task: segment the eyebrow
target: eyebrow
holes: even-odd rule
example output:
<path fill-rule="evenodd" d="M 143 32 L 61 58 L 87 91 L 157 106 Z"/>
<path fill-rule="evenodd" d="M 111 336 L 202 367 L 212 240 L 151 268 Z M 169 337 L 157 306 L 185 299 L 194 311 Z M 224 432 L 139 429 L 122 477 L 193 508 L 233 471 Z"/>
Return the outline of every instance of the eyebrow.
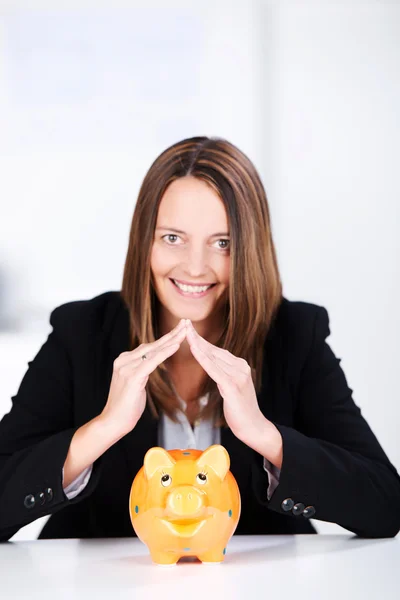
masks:
<path fill-rule="evenodd" d="M 171 231 L 182 234 L 186 235 L 186 232 L 182 231 L 182 230 L 170 227 L 159 226 L 156 230 L 166 230 Z M 231 234 L 224 232 L 217 232 L 219 233 L 215 233 L 209 237 L 225 236 L 229 236 Z"/>

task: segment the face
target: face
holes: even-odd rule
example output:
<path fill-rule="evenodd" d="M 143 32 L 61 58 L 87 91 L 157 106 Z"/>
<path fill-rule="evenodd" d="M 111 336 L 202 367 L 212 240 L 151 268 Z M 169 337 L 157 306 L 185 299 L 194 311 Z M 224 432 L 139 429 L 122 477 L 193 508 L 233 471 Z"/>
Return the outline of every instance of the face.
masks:
<path fill-rule="evenodd" d="M 190 318 L 200 334 L 204 333 L 211 327 L 220 307 L 226 303 L 229 280 L 230 252 L 229 229 L 227 215 L 223 202 L 213 189 L 201 180 L 190 176 L 177 179 L 168 187 L 160 203 L 157 219 L 151 258 L 151 268 L 156 292 L 162 308 L 161 320 L 164 333 L 174 327 L 181 318 Z M 195 291 L 191 288 L 181 287 L 185 284 L 195 286 L 213 286 L 205 291 Z"/>

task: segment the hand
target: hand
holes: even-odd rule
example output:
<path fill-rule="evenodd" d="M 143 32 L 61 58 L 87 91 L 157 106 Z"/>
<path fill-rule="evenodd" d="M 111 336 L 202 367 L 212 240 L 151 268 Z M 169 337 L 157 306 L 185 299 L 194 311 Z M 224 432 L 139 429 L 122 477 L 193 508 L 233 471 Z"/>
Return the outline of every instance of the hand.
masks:
<path fill-rule="evenodd" d="M 185 322 L 182 318 L 178 325 L 169 333 L 152 343 L 142 344 L 133 350 L 121 353 L 113 363 L 113 371 L 107 403 L 98 419 L 102 422 L 112 426 L 113 430 L 121 435 L 125 435 L 133 429 L 140 418 L 146 406 L 146 392 L 145 388 L 150 374 L 160 364 L 176 352 L 186 335 Z M 148 357 L 144 361 L 141 357 L 144 353 Z"/>
<path fill-rule="evenodd" d="M 251 374 L 251 369 L 246 360 L 234 356 L 227 350 L 219 348 L 207 341 L 197 333 L 191 322 L 188 318 L 186 322 L 187 332 L 187 339 L 192 353 L 202 367 L 216 383 L 223 400 L 223 410 L 226 421 L 235 436 L 243 441 L 248 440 L 250 432 L 259 427 L 261 423 L 266 421 L 260 410 Z"/>

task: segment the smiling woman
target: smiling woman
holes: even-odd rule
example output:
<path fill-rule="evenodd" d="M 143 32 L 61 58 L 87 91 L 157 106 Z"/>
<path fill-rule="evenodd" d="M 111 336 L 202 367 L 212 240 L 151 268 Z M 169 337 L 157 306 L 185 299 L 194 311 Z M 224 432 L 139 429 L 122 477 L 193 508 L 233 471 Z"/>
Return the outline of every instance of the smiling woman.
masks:
<path fill-rule="evenodd" d="M 52 310 L 50 320 L 53 330 L 30 365 L 13 400 L 12 410 L 0 421 L 0 541 L 11 538 L 22 525 L 52 513 L 39 538 L 133 536 L 128 511 L 129 489 L 150 448 L 204 450 L 212 446 L 224 447 L 240 492 L 241 510 L 237 534 L 317 533 L 309 518 L 335 523 L 363 537 L 393 537 L 400 530 L 400 478 L 354 401 L 339 360 L 326 341 L 330 333 L 328 311 L 322 306 L 284 298 L 272 238 L 267 198 L 261 181 L 251 161 L 231 143 L 218 138 L 194 137 L 172 145 L 156 159 L 145 176 L 133 214 L 121 290 L 105 292 L 91 299 L 69 302 Z M 182 503 L 202 495 L 209 485 L 184 467 L 184 499 L 173 480 L 155 478 L 155 496 L 163 527 L 169 527 L 168 511 L 175 492 Z M 232 506 L 224 506 L 224 522 L 232 518 Z M 195 513 L 185 514 L 186 524 L 199 515 Z M 203 466 L 208 473 L 213 465 L 206 460 Z M 132 506 L 140 520 L 140 506 Z"/>
<path fill-rule="evenodd" d="M 122 296 L 131 313 L 131 348 L 143 343 L 150 343 L 176 326 L 181 318 L 190 319 L 199 335 L 216 345 L 247 361 L 250 366 L 254 385 L 260 391 L 264 341 L 282 299 L 282 289 L 271 232 L 269 210 L 265 191 L 257 171 L 247 156 L 231 143 L 219 138 L 194 137 L 175 144 L 166 150 L 154 161 L 145 177 L 139 193 L 133 217 L 123 279 Z M 175 392 L 190 398 L 208 394 L 208 403 L 200 412 L 205 419 L 218 412 L 217 423 L 227 425 L 222 410 L 220 393 L 215 381 L 201 368 L 191 352 L 188 341 L 184 340 L 175 354 L 150 374 L 147 386 L 149 405 L 156 418 L 162 410 L 175 422 L 179 402 Z"/>

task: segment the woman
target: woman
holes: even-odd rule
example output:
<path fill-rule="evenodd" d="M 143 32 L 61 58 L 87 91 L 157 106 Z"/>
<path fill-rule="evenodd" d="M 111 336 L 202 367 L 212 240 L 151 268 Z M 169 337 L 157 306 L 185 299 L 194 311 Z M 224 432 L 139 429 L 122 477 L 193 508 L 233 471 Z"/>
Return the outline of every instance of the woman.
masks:
<path fill-rule="evenodd" d="M 172 145 L 156 159 L 143 181 L 133 216 L 121 292 L 107 292 L 92 299 L 67 303 L 51 312 L 52 331 L 25 374 L 10 411 L 0 423 L 0 540 L 8 540 L 20 527 L 44 515 L 51 514 L 39 538 L 135 536 L 128 511 L 129 489 L 149 447 L 205 447 L 220 442 L 228 451 L 241 494 L 242 508 L 237 534 L 316 533 L 308 518 L 334 522 L 363 537 L 393 537 L 400 530 L 400 478 L 353 400 L 338 359 L 325 341 L 330 332 L 326 308 L 284 298 L 273 244 L 267 199 L 260 179 L 250 160 L 232 144 L 218 138 L 196 137 Z"/>

